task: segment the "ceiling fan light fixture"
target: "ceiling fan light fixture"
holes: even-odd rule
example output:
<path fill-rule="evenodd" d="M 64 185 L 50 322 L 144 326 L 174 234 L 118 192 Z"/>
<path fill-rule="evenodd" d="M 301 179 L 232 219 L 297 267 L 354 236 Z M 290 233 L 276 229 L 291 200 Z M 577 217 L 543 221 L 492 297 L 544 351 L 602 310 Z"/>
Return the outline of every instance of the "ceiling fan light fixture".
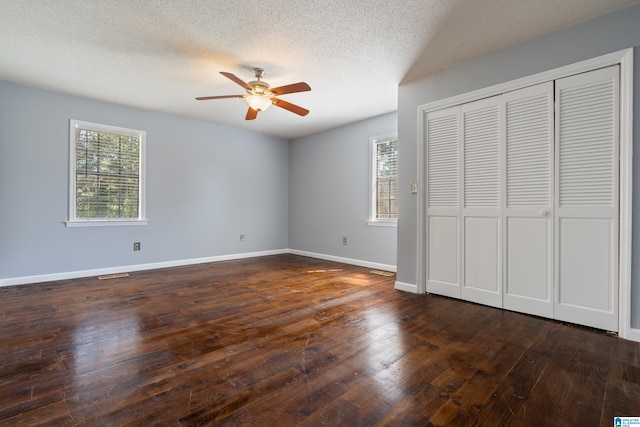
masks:
<path fill-rule="evenodd" d="M 300 116 L 306 116 L 310 111 L 299 106 L 280 99 L 281 95 L 300 92 L 310 91 L 311 87 L 306 83 L 302 82 L 271 88 L 269 84 L 261 80 L 265 71 L 259 68 L 254 68 L 255 81 L 246 82 L 231 73 L 221 71 L 220 73 L 240 86 L 247 92 L 241 95 L 228 95 L 214 96 L 196 97 L 196 100 L 208 100 L 230 98 L 244 98 L 249 105 L 245 120 L 253 120 L 257 118 L 258 112 L 266 110 L 272 104 L 280 108 L 284 109 Z"/>
<path fill-rule="evenodd" d="M 256 111 L 265 111 L 272 103 L 271 99 L 265 96 L 257 95 L 249 95 L 245 97 L 245 98 L 251 108 Z"/>

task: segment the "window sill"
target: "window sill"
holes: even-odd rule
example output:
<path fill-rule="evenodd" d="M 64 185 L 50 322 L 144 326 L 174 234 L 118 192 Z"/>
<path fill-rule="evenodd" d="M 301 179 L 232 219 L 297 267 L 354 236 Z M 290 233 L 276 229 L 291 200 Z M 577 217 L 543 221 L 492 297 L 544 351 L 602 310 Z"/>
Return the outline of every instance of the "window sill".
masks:
<path fill-rule="evenodd" d="M 144 219 L 145 220 L 79 220 L 65 221 L 66 227 L 93 227 L 116 226 L 142 226 L 148 224 L 148 220 Z"/>
<path fill-rule="evenodd" d="M 367 223 L 369 226 L 388 227 L 397 227 L 397 220 L 368 220 Z"/>

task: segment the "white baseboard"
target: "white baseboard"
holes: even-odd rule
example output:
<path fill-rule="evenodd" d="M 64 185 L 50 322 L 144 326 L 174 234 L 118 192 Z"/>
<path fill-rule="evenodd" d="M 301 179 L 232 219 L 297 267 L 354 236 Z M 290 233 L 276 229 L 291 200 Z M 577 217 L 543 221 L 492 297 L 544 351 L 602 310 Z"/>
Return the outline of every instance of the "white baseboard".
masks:
<path fill-rule="evenodd" d="M 335 262 L 381 270 L 387 271 L 396 272 L 396 266 L 392 265 L 383 264 L 360 260 L 340 257 L 329 255 L 310 252 L 297 250 L 293 249 L 289 249 L 288 253 L 303 256 L 331 261 Z"/>
<path fill-rule="evenodd" d="M 49 274 L 0 279 L 0 287 L 54 281 L 97 276 L 129 272 L 173 267 L 232 260 L 257 257 L 289 253 L 289 249 L 283 249 L 279 250 L 275 250 L 234 254 L 181 260 L 142 264 L 99 269 L 77 271 Z"/>
<path fill-rule="evenodd" d="M 287 249 L 275 250 L 215 256 L 190 259 L 143 264 L 96 269 L 28 276 L 0 279 L 0 287 L 80 278 L 114 274 L 190 265 L 248 258 L 282 254 L 287 253 L 354 265 L 381 270 L 396 272 L 396 266 L 376 263 L 309 252 Z"/>
<path fill-rule="evenodd" d="M 405 283 L 397 281 L 395 283 L 394 289 L 398 290 L 412 293 L 417 294 L 418 292 L 417 285 L 413 284 Z"/>
<path fill-rule="evenodd" d="M 629 328 L 628 331 L 627 335 L 623 337 L 622 338 L 633 341 L 640 342 L 640 329 Z"/>

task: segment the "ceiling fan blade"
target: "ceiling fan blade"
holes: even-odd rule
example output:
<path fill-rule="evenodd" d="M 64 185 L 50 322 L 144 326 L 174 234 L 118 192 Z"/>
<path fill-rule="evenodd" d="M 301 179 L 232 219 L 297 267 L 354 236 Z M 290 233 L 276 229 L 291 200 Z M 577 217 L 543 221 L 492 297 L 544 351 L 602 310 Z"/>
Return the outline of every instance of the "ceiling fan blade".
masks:
<path fill-rule="evenodd" d="M 250 107 L 249 106 L 245 119 L 248 120 L 252 120 L 256 119 L 258 112 Z"/>
<path fill-rule="evenodd" d="M 249 91 L 251 91 L 253 87 L 250 86 L 245 82 L 233 74 L 232 73 L 224 72 L 219 72 L 223 75 L 236 83 L 241 86 L 245 89 Z"/>
<path fill-rule="evenodd" d="M 273 92 L 277 96 L 290 93 L 302 92 L 311 90 L 310 86 L 304 82 L 301 82 L 269 89 L 269 92 Z"/>
<path fill-rule="evenodd" d="M 224 96 L 215 96 L 197 97 L 194 99 L 199 100 L 209 100 L 216 99 L 235 98 L 242 98 L 245 96 L 243 95 L 226 95 Z"/>
<path fill-rule="evenodd" d="M 292 112 L 301 116 L 306 116 L 309 112 L 309 110 L 296 105 L 277 98 L 272 98 L 273 105 L 274 105 Z"/>

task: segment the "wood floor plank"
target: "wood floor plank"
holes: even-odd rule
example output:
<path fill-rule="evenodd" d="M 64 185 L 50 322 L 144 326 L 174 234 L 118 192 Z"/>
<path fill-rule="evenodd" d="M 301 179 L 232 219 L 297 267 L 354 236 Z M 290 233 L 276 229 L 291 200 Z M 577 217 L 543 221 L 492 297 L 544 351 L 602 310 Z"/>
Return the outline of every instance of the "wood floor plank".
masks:
<path fill-rule="evenodd" d="M 273 256 L 132 273 L 127 277 L 104 280 L 89 278 L 0 288 L 0 426 L 70 425 L 131 426 L 273 425 L 302 426 L 444 425 L 449 426 L 546 425 L 611 425 L 613 416 L 640 416 L 640 345 L 594 330 L 431 295 L 416 295 L 393 290 L 395 277 L 379 275 L 369 269 L 292 255 Z"/>

